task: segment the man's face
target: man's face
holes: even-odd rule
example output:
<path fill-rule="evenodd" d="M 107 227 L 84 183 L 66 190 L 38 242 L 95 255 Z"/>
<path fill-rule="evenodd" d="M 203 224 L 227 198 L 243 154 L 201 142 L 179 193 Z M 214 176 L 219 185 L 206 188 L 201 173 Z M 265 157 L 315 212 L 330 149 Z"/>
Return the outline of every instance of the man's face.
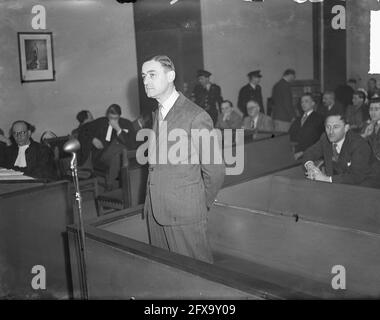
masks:
<path fill-rule="evenodd" d="M 260 83 L 261 79 L 260 77 L 252 77 L 250 81 L 253 85 L 258 85 Z"/>
<path fill-rule="evenodd" d="M 329 116 L 326 120 L 325 126 L 325 130 L 329 140 L 331 143 L 335 143 L 341 141 L 345 136 L 345 135 L 349 128 L 349 126 L 344 123 L 340 116 Z"/>
<path fill-rule="evenodd" d="M 120 115 L 112 113 L 107 113 L 107 117 L 109 121 L 118 121 L 120 119 Z"/>
<path fill-rule="evenodd" d="M 247 112 L 250 117 L 254 118 L 258 115 L 260 110 L 260 107 L 256 102 L 250 101 L 247 104 Z"/>
<path fill-rule="evenodd" d="M 352 99 L 353 105 L 353 106 L 357 107 L 361 106 L 364 102 L 364 100 L 359 97 L 361 96 L 354 94 L 353 97 L 353 101 Z"/>
<path fill-rule="evenodd" d="M 301 99 L 301 106 L 303 111 L 306 112 L 307 112 L 314 109 L 315 103 L 312 99 L 311 97 L 307 96 L 303 96 Z"/>
<path fill-rule="evenodd" d="M 204 76 L 200 76 L 198 77 L 198 81 L 204 88 L 209 82 L 209 78 Z"/>
<path fill-rule="evenodd" d="M 145 91 L 148 97 L 151 98 L 157 99 L 166 93 L 170 86 L 170 85 L 174 80 L 174 75 L 175 75 L 174 71 L 167 71 L 159 62 L 155 61 L 148 61 L 143 64 L 142 69 L 142 75 Z"/>
<path fill-rule="evenodd" d="M 15 124 L 12 129 L 12 134 L 18 146 L 23 146 L 29 144 L 30 139 L 31 135 L 31 131 L 29 130 L 28 129 L 26 124 L 22 122 Z"/>
<path fill-rule="evenodd" d="M 374 121 L 379 121 L 380 119 L 380 103 L 371 103 L 369 108 L 369 112 L 371 120 Z"/>
<path fill-rule="evenodd" d="M 227 115 L 231 113 L 232 112 L 232 108 L 229 103 L 225 102 L 221 104 L 221 110 L 223 114 L 227 114 Z"/>
<path fill-rule="evenodd" d="M 376 88 L 376 82 L 374 80 L 370 79 L 369 81 L 368 79 L 368 89 L 373 90 Z"/>
<path fill-rule="evenodd" d="M 289 82 L 291 82 L 295 81 L 296 77 L 296 75 L 294 74 L 290 74 L 286 76 L 288 77 L 287 78 Z"/>
<path fill-rule="evenodd" d="M 93 116 L 91 112 L 87 112 L 87 117 L 86 122 L 89 122 L 94 120 Z"/>
<path fill-rule="evenodd" d="M 333 95 L 331 94 L 324 94 L 323 97 L 323 105 L 327 107 L 333 105 L 335 103 L 335 99 Z"/>

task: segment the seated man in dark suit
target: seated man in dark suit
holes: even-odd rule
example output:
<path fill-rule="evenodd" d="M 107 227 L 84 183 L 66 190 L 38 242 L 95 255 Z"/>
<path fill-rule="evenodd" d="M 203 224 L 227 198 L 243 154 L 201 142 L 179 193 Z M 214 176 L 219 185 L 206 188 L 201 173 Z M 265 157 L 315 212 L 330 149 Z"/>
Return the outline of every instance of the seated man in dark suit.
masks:
<path fill-rule="evenodd" d="M 221 111 L 222 111 L 218 116 L 218 120 L 216 126 L 216 128 L 223 129 L 241 129 L 242 119 L 241 117 L 233 108 L 232 102 L 226 100 L 221 103 Z"/>
<path fill-rule="evenodd" d="M 36 142 L 31 138 L 33 127 L 25 121 L 20 120 L 13 123 L 11 130 L 12 135 L 16 143 L 6 147 L 4 154 L 4 163 L 6 168 L 24 172 L 28 176 L 44 179 L 55 180 L 57 177 L 53 154 L 51 150 L 46 146 Z"/>
<path fill-rule="evenodd" d="M 375 98 L 371 100 L 369 109 L 370 115 L 370 120 L 367 125 L 362 135 L 368 142 L 370 146 L 372 151 L 371 158 L 371 173 L 369 178 L 364 181 L 363 186 L 373 187 L 376 188 L 380 188 L 380 98 Z"/>
<path fill-rule="evenodd" d="M 289 131 L 291 141 L 294 146 L 294 155 L 296 160 L 302 157 L 306 149 L 307 149 L 317 142 L 321 136 L 324 130 L 324 121 L 323 116 L 314 111 L 316 106 L 315 100 L 311 94 L 304 94 L 301 98 L 301 106 L 304 113 L 303 113 L 302 117 L 298 117 L 292 124 Z"/>
<path fill-rule="evenodd" d="M 304 152 L 304 165 L 307 170 L 307 177 L 312 180 L 337 183 L 360 185 L 368 176 L 370 172 L 370 159 L 371 151 L 367 142 L 359 135 L 349 130 L 349 126 L 343 116 L 338 114 L 333 114 L 327 117 L 325 124 L 325 129 L 326 133 L 322 135 L 319 141 Z M 315 163 L 321 159 L 324 161 L 325 173 L 323 173 Z"/>
<path fill-rule="evenodd" d="M 321 114 L 324 118 L 325 120 L 329 115 L 334 114 L 344 114 L 343 106 L 335 99 L 335 93 L 331 91 L 326 91 L 323 95 L 322 105 L 321 105 L 317 108 L 317 112 Z"/>
<path fill-rule="evenodd" d="M 99 118 L 80 127 L 78 131 L 78 138 L 81 144 L 81 149 L 79 157 L 79 165 L 83 164 L 91 154 L 93 167 L 106 170 L 106 187 L 108 191 L 118 187 L 117 177 L 120 171 L 122 150 L 126 148 L 130 150 L 136 149 L 136 135 L 132 123 L 128 120 L 121 117 L 121 110 L 120 106 L 116 104 L 112 104 L 106 111 L 106 116 Z"/>
<path fill-rule="evenodd" d="M 346 112 L 346 118 L 350 126 L 350 129 L 358 133 L 360 133 L 365 125 L 365 123 L 368 119 L 368 116 L 365 103 L 366 97 L 364 92 L 360 91 L 356 91 L 353 96 L 352 103 L 347 107 Z"/>

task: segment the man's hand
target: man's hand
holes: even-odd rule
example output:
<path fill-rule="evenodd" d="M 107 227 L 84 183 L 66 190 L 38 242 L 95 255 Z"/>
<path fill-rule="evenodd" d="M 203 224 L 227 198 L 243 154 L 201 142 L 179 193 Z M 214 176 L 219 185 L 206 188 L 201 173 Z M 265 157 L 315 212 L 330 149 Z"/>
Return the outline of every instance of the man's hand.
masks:
<path fill-rule="evenodd" d="M 110 121 L 109 119 L 109 123 L 116 132 L 118 133 L 122 130 L 119 124 L 119 121 L 115 119 L 111 119 Z"/>
<path fill-rule="evenodd" d="M 331 182 L 330 179 L 330 177 L 323 174 L 321 170 L 317 167 L 313 165 L 314 166 L 309 168 L 311 169 L 308 169 L 307 176 L 308 179 L 313 180 L 325 182 Z"/>
<path fill-rule="evenodd" d="M 372 122 L 368 124 L 365 129 L 363 134 L 362 135 L 363 138 L 365 138 L 369 136 L 373 133 L 375 126 L 375 124 L 376 123 Z"/>
<path fill-rule="evenodd" d="M 100 150 L 100 149 L 104 149 L 104 147 L 102 143 L 99 139 L 95 138 L 93 138 L 92 143 L 94 146 L 96 148 Z"/>
<path fill-rule="evenodd" d="M 5 135 L 0 135 L 0 142 L 2 142 L 6 144 L 8 146 L 10 146 L 12 144 L 10 139 L 4 136 Z"/>

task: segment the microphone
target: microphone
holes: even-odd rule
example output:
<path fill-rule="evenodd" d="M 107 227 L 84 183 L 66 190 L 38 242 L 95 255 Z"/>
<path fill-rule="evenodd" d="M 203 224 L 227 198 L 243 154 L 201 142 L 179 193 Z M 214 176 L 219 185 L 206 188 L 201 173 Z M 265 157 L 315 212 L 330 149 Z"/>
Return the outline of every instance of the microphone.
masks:
<path fill-rule="evenodd" d="M 63 147 L 63 150 L 68 153 L 74 153 L 79 150 L 81 146 L 80 145 L 80 141 L 79 143 L 78 139 L 72 138 L 65 143 Z"/>
<path fill-rule="evenodd" d="M 80 149 L 80 141 L 79 143 L 78 139 L 72 138 L 65 143 L 63 147 L 63 150 L 68 153 L 72 153 L 71 166 L 71 167 L 73 170 L 75 166 L 76 168 L 76 162 L 77 156 L 76 152 Z"/>

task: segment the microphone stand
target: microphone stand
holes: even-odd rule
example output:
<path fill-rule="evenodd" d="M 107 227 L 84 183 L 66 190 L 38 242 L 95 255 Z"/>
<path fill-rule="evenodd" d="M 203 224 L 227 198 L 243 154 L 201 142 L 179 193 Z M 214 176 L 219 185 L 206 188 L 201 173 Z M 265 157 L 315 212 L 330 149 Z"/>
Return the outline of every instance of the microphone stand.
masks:
<path fill-rule="evenodd" d="M 84 300 L 89 300 L 89 293 L 87 279 L 86 261 L 85 252 L 86 252 L 85 247 L 85 235 L 83 219 L 82 210 L 82 199 L 80 191 L 79 184 L 77 165 L 77 155 L 74 151 L 72 154 L 72 158 L 70 163 L 70 167 L 72 175 L 74 185 L 75 189 L 75 197 L 78 208 L 79 222 L 79 244 L 80 252 L 79 256 L 80 262 L 80 270 L 82 281 L 82 290 L 83 294 L 82 296 Z"/>

